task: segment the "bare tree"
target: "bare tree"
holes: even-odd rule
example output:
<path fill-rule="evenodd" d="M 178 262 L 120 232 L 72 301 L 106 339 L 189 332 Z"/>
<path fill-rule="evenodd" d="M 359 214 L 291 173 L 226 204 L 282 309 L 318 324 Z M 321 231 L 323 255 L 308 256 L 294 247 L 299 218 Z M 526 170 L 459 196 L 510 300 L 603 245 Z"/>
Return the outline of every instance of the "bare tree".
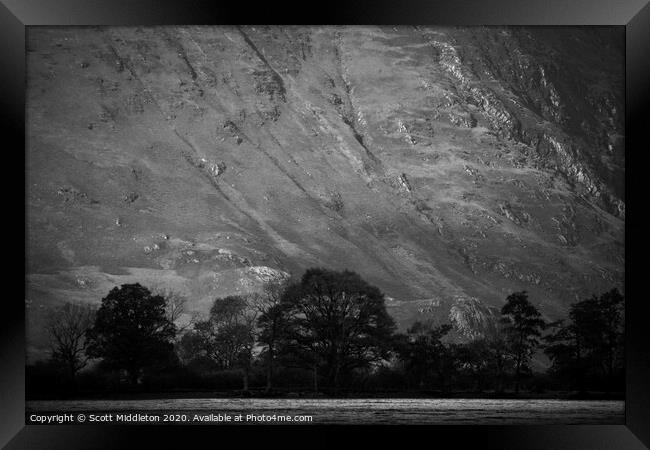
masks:
<path fill-rule="evenodd" d="M 187 306 L 187 298 L 182 294 L 174 289 L 163 287 L 158 287 L 153 289 L 153 294 L 162 296 L 166 301 L 166 308 L 165 306 L 167 320 L 168 320 L 176 326 L 177 336 L 181 335 L 192 326 L 196 319 L 194 315 L 190 316 L 189 320 L 183 320 L 184 316 L 188 315 Z"/>
<path fill-rule="evenodd" d="M 249 377 L 253 359 L 256 340 L 256 325 L 257 311 L 251 306 L 251 296 L 230 296 L 215 299 L 207 318 L 195 323 L 192 330 L 183 337 L 182 346 L 187 346 L 198 356 L 204 356 L 211 360 L 221 369 L 234 369 L 241 370 L 244 391 L 248 391 Z"/>
<path fill-rule="evenodd" d="M 271 282 L 266 284 L 262 293 L 254 296 L 253 301 L 254 308 L 259 312 L 260 316 L 257 321 L 258 329 L 258 340 L 265 348 L 266 376 L 266 391 L 269 392 L 272 388 L 272 384 L 277 343 L 279 339 L 285 317 L 283 309 L 281 305 L 281 301 L 287 286 L 287 282 L 282 280 Z"/>
<path fill-rule="evenodd" d="M 87 347 L 86 332 L 93 326 L 96 310 L 93 306 L 86 304 L 69 302 L 56 309 L 48 319 L 46 327 L 51 340 L 52 354 L 52 359 L 63 366 L 71 379 L 74 379 L 78 371 L 86 366 L 89 358 L 86 352 Z"/>

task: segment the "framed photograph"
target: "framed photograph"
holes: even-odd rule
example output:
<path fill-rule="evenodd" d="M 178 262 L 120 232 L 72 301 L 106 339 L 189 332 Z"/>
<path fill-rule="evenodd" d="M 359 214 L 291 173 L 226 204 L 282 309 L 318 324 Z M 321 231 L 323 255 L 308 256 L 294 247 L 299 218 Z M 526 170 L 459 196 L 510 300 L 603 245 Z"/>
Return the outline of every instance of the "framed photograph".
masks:
<path fill-rule="evenodd" d="M 334 446 L 335 429 L 362 431 L 382 443 L 419 435 L 475 448 L 643 448 L 648 445 L 650 356 L 643 303 L 630 288 L 632 247 L 626 238 L 630 200 L 633 217 L 641 211 L 628 170 L 648 146 L 646 133 L 650 6 L 639 0 L 620 4 L 543 2 L 420 2 L 338 5 L 297 13 L 288 6 L 98 1 L 2 1 L 3 122 L 15 141 L 5 152 L 15 159 L 7 168 L 24 166 L 24 292 L 8 297 L 3 329 L 0 443 L 8 448 L 133 448 L 135 438 L 155 436 L 168 446 L 186 442 L 187 433 L 213 441 L 262 426 L 248 435 L 265 444 L 270 436 L 323 446 Z M 6 196 L 20 201 L 12 182 Z"/>

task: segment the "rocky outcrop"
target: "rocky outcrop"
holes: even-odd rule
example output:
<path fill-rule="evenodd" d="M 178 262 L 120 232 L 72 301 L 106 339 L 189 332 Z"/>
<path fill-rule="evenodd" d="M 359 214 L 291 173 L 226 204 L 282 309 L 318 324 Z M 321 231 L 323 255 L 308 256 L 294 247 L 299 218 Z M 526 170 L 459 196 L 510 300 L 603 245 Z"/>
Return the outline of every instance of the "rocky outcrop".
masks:
<path fill-rule="evenodd" d="M 455 330 L 464 337 L 472 340 L 482 338 L 488 336 L 493 333 L 497 326 L 498 316 L 495 312 L 483 304 L 478 299 L 469 297 L 458 297 L 451 306 L 449 314 L 449 319 Z"/>
<path fill-rule="evenodd" d="M 481 30 L 461 32 L 457 39 L 449 42 L 432 39 L 426 40 L 436 49 L 441 64 L 457 81 L 468 102 L 475 104 L 483 110 L 492 128 L 502 137 L 517 140 L 536 149 L 547 167 L 557 171 L 582 188 L 586 194 L 611 213 L 624 218 L 625 211 L 621 179 L 624 175 L 622 147 L 615 151 L 615 145 L 621 145 L 620 137 L 623 133 L 621 110 L 622 104 L 622 73 L 619 68 L 606 67 L 601 60 L 592 70 L 596 72 L 602 67 L 611 83 L 603 92 L 603 83 L 590 79 L 582 64 L 594 54 L 579 54 L 571 46 L 551 45 L 551 54 L 555 55 L 555 60 L 537 57 L 543 52 L 548 52 L 544 31 L 538 32 L 508 29 L 497 32 L 482 28 Z M 592 33 L 561 31 L 584 47 L 588 40 L 602 38 L 597 30 Z M 587 86 L 588 91 L 568 73 L 574 69 L 594 84 Z M 603 163 L 602 155 L 616 151 L 613 164 Z M 614 61 L 620 62 L 620 54 L 608 50 Z M 465 57 L 461 56 L 459 48 L 464 49 Z"/>

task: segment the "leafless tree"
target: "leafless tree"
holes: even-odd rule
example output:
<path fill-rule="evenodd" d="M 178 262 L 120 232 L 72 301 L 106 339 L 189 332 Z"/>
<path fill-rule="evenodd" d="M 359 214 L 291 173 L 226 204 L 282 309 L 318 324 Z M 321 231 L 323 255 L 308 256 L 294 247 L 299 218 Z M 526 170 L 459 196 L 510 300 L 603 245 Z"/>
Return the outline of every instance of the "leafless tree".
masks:
<path fill-rule="evenodd" d="M 193 331 L 186 334 L 183 338 L 182 344 L 188 345 L 196 355 L 200 354 L 210 359 L 222 369 L 237 369 L 242 371 L 243 391 L 248 391 L 249 376 L 251 369 L 256 341 L 256 326 L 257 310 L 251 307 L 251 295 L 244 296 L 231 296 L 215 299 L 207 318 L 194 324 Z"/>
<path fill-rule="evenodd" d="M 51 340 L 52 354 L 52 359 L 63 366 L 73 380 L 77 372 L 86 366 L 89 359 L 86 353 L 87 346 L 86 331 L 93 325 L 96 308 L 90 305 L 76 302 L 68 302 L 55 310 L 50 316 L 47 321 L 46 327 Z"/>
<path fill-rule="evenodd" d="M 187 298 L 182 294 L 174 289 L 163 287 L 153 288 L 154 294 L 159 295 L 166 299 L 166 315 L 168 320 L 176 326 L 177 336 L 182 335 L 184 331 L 190 328 L 197 318 L 193 315 L 187 320 L 183 320 L 184 317 L 188 315 L 187 306 Z"/>
<path fill-rule="evenodd" d="M 254 295 L 252 303 L 254 307 L 258 312 L 260 316 L 258 323 L 258 340 L 265 348 L 266 372 L 266 392 L 270 391 L 272 387 L 272 383 L 277 342 L 282 328 L 282 324 L 284 317 L 281 305 L 281 300 L 287 286 L 288 282 L 284 280 L 279 280 L 265 284 L 263 293 Z"/>

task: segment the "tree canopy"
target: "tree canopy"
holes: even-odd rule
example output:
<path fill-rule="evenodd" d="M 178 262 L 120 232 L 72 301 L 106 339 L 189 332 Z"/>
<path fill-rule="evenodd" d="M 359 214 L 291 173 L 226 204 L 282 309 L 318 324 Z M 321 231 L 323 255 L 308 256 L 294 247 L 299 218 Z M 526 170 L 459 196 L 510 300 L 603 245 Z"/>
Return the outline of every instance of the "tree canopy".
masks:
<path fill-rule="evenodd" d="M 183 344 L 190 347 L 196 353 L 195 356 L 202 356 L 213 362 L 220 369 L 242 369 L 244 390 L 248 390 L 248 377 L 253 357 L 253 351 L 256 341 L 256 319 L 258 312 L 252 305 L 253 296 L 229 296 L 215 299 L 207 319 L 195 323 L 193 331 L 184 338 Z"/>
<path fill-rule="evenodd" d="M 559 321 L 553 324 L 553 332 L 544 338 L 547 343 L 545 352 L 552 361 L 551 370 L 560 376 L 569 379 L 573 385 L 581 391 L 586 389 L 587 377 L 595 375 L 593 371 L 600 371 L 608 380 L 608 385 L 611 385 L 616 374 L 622 370 L 623 362 L 623 320 L 624 296 L 615 288 L 599 296 L 594 296 L 571 305 L 569 313 L 569 322 Z"/>
<path fill-rule="evenodd" d="M 284 332 L 283 349 L 299 363 L 316 368 L 322 367 L 329 384 L 335 387 L 339 385 L 342 376 L 354 369 L 361 368 L 388 356 L 395 325 L 385 308 L 384 296 L 380 290 L 364 281 L 358 274 L 347 270 L 340 272 L 317 268 L 307 270 L 299 282 L 288 287 L 282 302 L 285 314 L 290 318 Z"/>
<path fill-rule="evenodd" d="M 147 288 L 137 284 L 125 284 L 118 288 L 114 288 L 102 300 L 101 306 L 97 312 L 94 324 L 87 334 L 89 340 L 88 354 L 93 357 L 103 358 L 103 362 L 109 367 L 126 370 L 131 381 L 135 384 L 143 369 L 167 361 L 173 354 L 173 341 L 175 334 L 175 325 L 168 320 L 166 313 L 166 302 L 163 296 L 153 295 Z"/>
<path fill-rule="evenodd" d="M 73 389 L 75 395 L 84 392 L 84 383 L 112 390 L 121 385 L 123 373 L 137 388 L 235 389 L 243 383 L 239 395 L 249 395 L 265 386 L 265 395 L 280 395 L 282 390 L 307 388 L 313 382 L 313 391 L 340 394 L 342 389 L 358 389 L 357 393 L 377 389 L 416 391 L 422 394 L 460 392 L 468 393 L 491 392 L 501 396 L 512 385 L 516 394 L 522 388 L 528 393 L 577 387 L 584 396 L 595 392 L 620 393 L 624 382 L 623 350 L 624 296 L 616 289 L 572 304 L 565 319 L 546 325 L 539 310 L 529 300 L 526 291 L 509 294 L 499 314 L 498 309 L 483 307 L 478 300 L 450 310 L 448 323 L 443 315 L 420 316 L 404 333 L 397 333 L 394 321 L 387 312 L 383 293 L 350 270 L 338 271 L 316 268 L 307 270 L 301 278 L 269 282 L 262 291 L 215 298 L 207 314 L 185 309 L 188 302 L 172 290 L 152 292 L 139 284 L 125 284 L 108 292 L 99 309 L 71 302 L 51 312 L 47 328 L 51 341 L 51 359 L 27 372 L 45 392 L 56 384 L 64 391 Z M 552 362 L 546 373 L 532 371 L 533 362 L 539 362 L 542 349 Z M 191 316 L 195 317 L 179 328 L 172 323 Z M 86 365 L 88 358 L 97 358 L 100 364 Z"/>

